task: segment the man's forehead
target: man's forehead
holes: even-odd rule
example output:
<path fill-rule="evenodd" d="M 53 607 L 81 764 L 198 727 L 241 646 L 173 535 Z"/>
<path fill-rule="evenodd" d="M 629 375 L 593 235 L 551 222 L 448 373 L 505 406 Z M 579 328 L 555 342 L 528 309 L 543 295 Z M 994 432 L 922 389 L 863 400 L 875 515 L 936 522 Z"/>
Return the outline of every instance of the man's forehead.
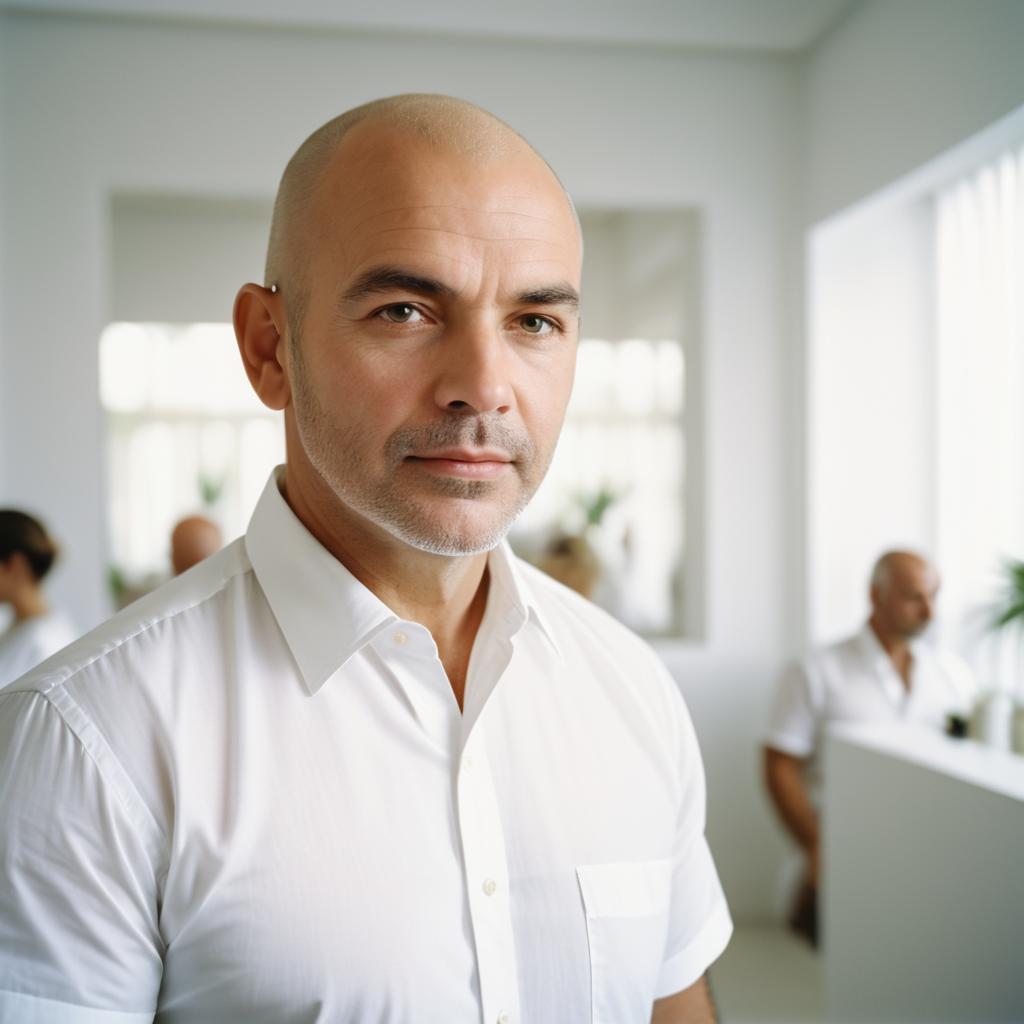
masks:
<path fill-rule="evenodd" d="M 465 274 L 474 279 L 477 272 L 501 270 L 506 285 L 512 289 L 564 279 L 578 289 L 581 266 L 580 244 L 574 221 L 556 206 L 535 203 L 531 197 L 494 194 L 473 199 L 458 195 L 439 202 L 437 196 L 390 193 L 359 203 L 352 197 L 325 219 L 319 256 L 334 266 L 332 272 L 348 279 L 373 266 L 388 265 L 405 267 L 432 275 L 441 275 L 459 290 Z"/>
<path fill-rule="evenodd" d="M 540 231 L 546 227 L 576 233 L 576 220 L 567 196 L 548 166 L 522 141 L 501 160 L 482 158 L 451 147 L 436 145 L 387 125 L 364 132 L 361 124 L 341 141 L 326 167 L 318 190 L 322 215 L 343 218 L 346 229 L 357 229 L 372 218 L 395 229 L 409 223 L 429 227 L 457 226 L 470 217 L 486 216 L 489 228 L 500 233 L 503 223 L 520 231 L 532 219 Z"/>
<path fill-rule="evenodd" d="M 938 584 L 938 572 L 927 560 L 908 555 L 895 559 L 893 566 L 894 574 L 899 581 L 907 586 L 933 586 Z"/>

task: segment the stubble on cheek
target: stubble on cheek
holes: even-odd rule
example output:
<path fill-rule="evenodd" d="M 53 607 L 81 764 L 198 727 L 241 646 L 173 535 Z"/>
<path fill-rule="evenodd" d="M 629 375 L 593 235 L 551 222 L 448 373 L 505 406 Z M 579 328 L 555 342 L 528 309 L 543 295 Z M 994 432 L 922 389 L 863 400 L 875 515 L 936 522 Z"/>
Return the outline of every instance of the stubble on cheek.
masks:
<path fill-rule="evenodd" d="M 443 554 L 466 554 L 496 546 L 531 498 L 546 471 L 551 453 L 540 452 L 524 430 L 504 424 L 497 415 L 481 416 L 453 412 L 426 426 L 396 429 L 383 444 L 358 420 L 346 423 L 327 414 L 300 368 L 293 381 L 296 427 L 308 460 L 341 504 L 399 536 L 415 547 Z M 407 464 L 410 456 L 459 447 L 496 448 L 511 457 L 513 473 L 500 480 L 472 480 L 417 471 Z M 432 506 L 432 498 L 459 503 L 449 508 Z"/>

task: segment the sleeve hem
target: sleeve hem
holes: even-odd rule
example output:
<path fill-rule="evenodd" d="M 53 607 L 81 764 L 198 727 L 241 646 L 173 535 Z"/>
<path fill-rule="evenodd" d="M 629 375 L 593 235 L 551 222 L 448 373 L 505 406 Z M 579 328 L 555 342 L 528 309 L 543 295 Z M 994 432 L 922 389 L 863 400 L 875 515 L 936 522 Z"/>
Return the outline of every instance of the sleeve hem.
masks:
<path fill-rule="evenodd" d="M 802 758 L 810 757 L 814 749 L 813 743 L 808 743 L 806 739 L 784 734 L 772 734 L 763 738 L 763 745 L 789 755 Z"/>
<path fill-rule="evenodd" d="M 708 968 L 724 951 L 732 935 L 733 926 L 725 901 L 720 901 L 699 934 L 682 950 L 663 963 L 659 975 L 655 993 L 655 999 L 667 997 L 688 988 L 700 979 Z"/>

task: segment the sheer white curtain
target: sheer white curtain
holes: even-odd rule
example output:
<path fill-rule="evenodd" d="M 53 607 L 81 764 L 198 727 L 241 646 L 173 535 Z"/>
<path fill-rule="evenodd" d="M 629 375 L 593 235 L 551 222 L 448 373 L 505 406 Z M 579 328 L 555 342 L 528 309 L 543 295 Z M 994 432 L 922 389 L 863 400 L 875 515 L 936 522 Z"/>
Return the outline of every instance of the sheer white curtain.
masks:
<path fill-rule="evenodd" d="M 950 621 L 963 623 L 960 645 L 974 654 L 984 685 L 1013 686 L 1020 667 L 1007 649 L 984 635 L 984 608 L 998 595 L 1000 562 L 1007 557 L 1024 558 L 1024 146 L 1005 153 L 937 196 L 936 270 L 937 404 L 938 552 L 945 580 L 943 606 Z"/>

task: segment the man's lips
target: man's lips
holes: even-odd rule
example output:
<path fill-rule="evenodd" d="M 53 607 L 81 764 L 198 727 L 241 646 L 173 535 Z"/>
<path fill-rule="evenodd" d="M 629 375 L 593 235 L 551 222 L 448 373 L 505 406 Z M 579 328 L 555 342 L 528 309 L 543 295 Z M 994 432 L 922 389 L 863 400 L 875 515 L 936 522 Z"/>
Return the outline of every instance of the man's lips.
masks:
<path fill-rule="evenodd" d="M 514 461 L 508 453 L 494 449 L 465 449 L 459 448 L 417 453 L 406 456 L 406 462 L 432 473 L 469 479 L 493 479 L 505 472 Z"/>

